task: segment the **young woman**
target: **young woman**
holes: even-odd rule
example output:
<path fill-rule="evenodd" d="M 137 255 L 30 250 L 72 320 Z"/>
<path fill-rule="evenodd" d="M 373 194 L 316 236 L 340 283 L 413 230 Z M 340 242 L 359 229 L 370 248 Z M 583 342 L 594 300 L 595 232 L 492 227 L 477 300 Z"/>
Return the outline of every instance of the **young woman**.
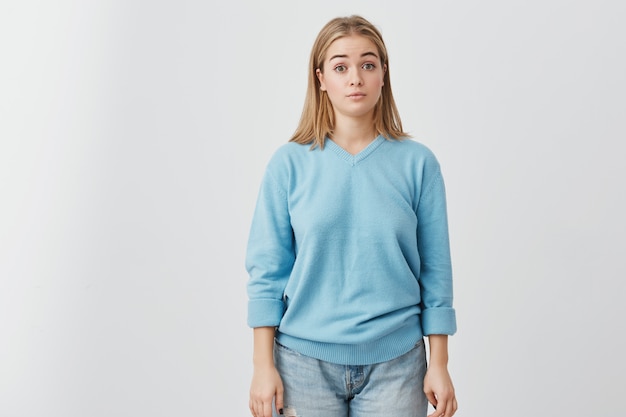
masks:
<path fill-rule="evenodd" d="M 448 357 L 447 338 L 456 331 L 455 311 L 452 306 L 452 279 L 444 185 L 437 159 L 428 148 L 409 138 L 403 130 L 391 90 L 387 50 L 378 29 L 360 16 L 332 19 L 320 32 L 311 51 L 307 95 L 301 121 L 291 141 L 278 149 L 268 164 L 259 193 L 248 242 L 246 265 L 250 278 L 248 285 L 248 325 L 254 329 L 254 370 L 250 393 L 250 411 L 254 417 L 269 417 L 273 415 L 316 417 L 426 417 L 428 400 L 437 408 L 430 416 L 453 416 L 458 406 L 447 366 Z M 430 357 L 426 359 L 424 337 L 428 337 Z"/>

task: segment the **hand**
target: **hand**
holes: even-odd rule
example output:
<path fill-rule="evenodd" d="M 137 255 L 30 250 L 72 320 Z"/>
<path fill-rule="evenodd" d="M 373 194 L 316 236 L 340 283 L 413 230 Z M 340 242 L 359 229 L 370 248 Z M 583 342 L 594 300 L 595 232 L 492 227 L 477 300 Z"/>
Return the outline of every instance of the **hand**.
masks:
<path fill-rule="evenodd" d="M 272 417 L 272 401 L 274 398 L 277 411 L 283 409 L 283 387 L 282 380 L 276 368 L 272 367 L 255 367 L 251 384 L 249 406 L 252 416 L 257 417 Z"/>
<path fill-rule="evenodd" d="M 458 406 L 452 381 L 447 369 L 445 366 L 432 366 L 428 368 L 424 381 L 424 391 L 429 401 L 437 409 L 427 417 L 450 417 L 454 415 L 458 408 Z"/>

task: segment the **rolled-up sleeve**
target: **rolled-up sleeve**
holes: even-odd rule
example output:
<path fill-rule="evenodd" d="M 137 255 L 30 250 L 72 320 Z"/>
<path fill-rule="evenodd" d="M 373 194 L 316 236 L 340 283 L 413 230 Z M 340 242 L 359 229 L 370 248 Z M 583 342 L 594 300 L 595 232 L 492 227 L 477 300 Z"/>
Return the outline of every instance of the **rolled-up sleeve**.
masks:
<path fill-rule="evenodd" d="M 426 177 L 425 186 L 422 191 L 417 211 L 418 223 L 417 234 L 418 250 L 420 257 L 420 275 L 419 279 L 421 295 L 421 322 L 424 335 L 439 334 L 453 335 L 456 331 L 456 313 L 453 307 L 453 296 L 452 273 L 445 189 L 444 183 L 438 163 L 434 165 Z"/>
<path fill-rule="evenodd" d="M 248 299 L 248 309 L 247 322 L 250 327 L 278 326 L 282 318 L 285 308 L 283 297 L 284 290 L 290 275 L 295 259 L 293 231 L 291 225 L 288 207 L 287 195 L 269 170 L 265 173 L 259 192 L 250 230 L 246 254 L 246 269 L 249 275 L 247 287 Z"/>

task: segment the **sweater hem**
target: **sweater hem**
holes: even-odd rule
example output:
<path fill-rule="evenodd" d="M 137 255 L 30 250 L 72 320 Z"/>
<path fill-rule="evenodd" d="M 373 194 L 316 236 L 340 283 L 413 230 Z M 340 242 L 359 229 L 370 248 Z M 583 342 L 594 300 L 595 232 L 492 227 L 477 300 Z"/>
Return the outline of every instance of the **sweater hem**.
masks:
<path fill-rule="evenodd" d="M 384 362 L 394 359 L 410 351 L 423 337 L 418 317 L 416 321 L 405 325 L 391 333 L 373 341 L 357 344 L 345 344 L 320 342 L 303 339 L 282 333 L 278 330 L 276 334 L 277 341 L 284 346 L 306 356 L 332 363 L 344 365 L 367 365 Z"/>

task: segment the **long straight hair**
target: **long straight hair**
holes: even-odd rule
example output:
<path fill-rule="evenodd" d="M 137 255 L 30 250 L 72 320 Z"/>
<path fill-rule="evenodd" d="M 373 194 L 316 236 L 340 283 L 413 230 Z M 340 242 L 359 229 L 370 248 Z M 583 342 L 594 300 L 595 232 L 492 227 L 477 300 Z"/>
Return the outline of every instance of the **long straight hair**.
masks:
<path fill-rule="evenodd" d="M 290 141 L 302 144 L 311 144 L 313 148 L 317 147 L 324 148 L 325 137 L 331 137 L 334 129 L 334 111 L 327 94 L 320 89 L 321 86 L 315 70 L 324 71 L 323 65 L 326 54 L 331 44 L 337 39 L 355 34 L 366 37 L 376 45 L 380 58 L 382 67 L 387 66 L 384 75 L 384 85 L 379 99 L 375 106 L 373 118 L 376 132 L 387 139 L 397 139 L 410 136 L 403 131 L 399 114 L 393 97 L 390 80 L 389 60 L 386 47 L 379 31 L 368 21 L 360 16 L 355 15 L 347 17 L 339 17 L 331 20 L 322 28 L 315 41 L 310 55 L 307 91 L 304 106 L 299 124 Z"/>

